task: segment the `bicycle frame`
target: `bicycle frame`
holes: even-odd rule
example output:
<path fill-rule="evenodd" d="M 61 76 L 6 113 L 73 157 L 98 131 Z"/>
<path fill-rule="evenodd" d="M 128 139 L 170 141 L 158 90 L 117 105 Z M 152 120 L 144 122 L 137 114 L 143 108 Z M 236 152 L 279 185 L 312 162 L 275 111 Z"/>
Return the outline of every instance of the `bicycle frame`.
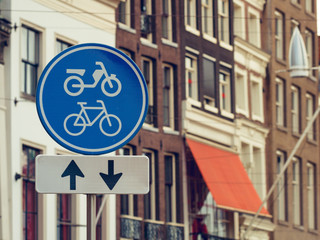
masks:
<path fill-rule="evenodd" d="M 101 103 L 101 107 L 95 107 L 83 106 L 87 103 L 83 102 L 78 102 L 79 106 L 80 104 L 81 109 L 76 120 L 74 124 L 76 126 L 93 126 L 94 122 L 95 123 L 104 113 L 108 121 L 108 123 L 111 127 L 111 124 L 107 111 L 103 102 L 104 101 L 98 100 L 97 99 L 98 104 L 99 102 Z M 101 110 L 99 114 L 91 121 L 86 111 L 87 110 Z M 84 116 L 86 121 L 86 122 L 82 124 L 78 123 L 80 118 L 80 116 Z"/>

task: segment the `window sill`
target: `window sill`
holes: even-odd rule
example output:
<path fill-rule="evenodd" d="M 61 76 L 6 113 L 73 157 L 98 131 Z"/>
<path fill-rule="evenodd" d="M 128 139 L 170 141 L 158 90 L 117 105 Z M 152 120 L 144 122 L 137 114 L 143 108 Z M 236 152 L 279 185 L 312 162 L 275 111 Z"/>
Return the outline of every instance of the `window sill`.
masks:
<path fill-rule="evenodd" d="M 264 122 L 264 118 L 261 116 L 252 114 L 252 120 L 261 122 L 262 124 Z"/>
<path fill-rule="evenodd" d="M 299 3 L 295 3 L 291 1 L 291 5 L 292 5 L 297 8 L 301 10 L 302 8 L 300 4 Z"/>
<path fill-rule="evenodd" d="M 30 101 L 35 102 L 36 101 L 36 97 L 25 93 L 23 92 L 21 92 L 20 95 L 20 97 Z"/>
<path fill-rule="evenodd" d="M 233 51 L 233 46 L 228 43 L 221 41 L 220 40 L 220 45 L 221 47 L 226 49 L 230 51 Z"/>
<path fill-rule="evenodd" d="M 144 38 L 140 38 L 140 41 L 142 45 L 156 49 L 158 49 L 158 46 L 155 44 Z"/>
<path fill-rule="evenodd" d="M 233 119 L 234 118 L 234 114 L 230 112 L 224 111 L 226 110 L 221 110 L 221 115 L 228 118 Z"/>
<path fill-rule="evenodd" d="M 198 101 L 189 97 L 188 99 L 187 97 L 187 102 L 191 104 L 193 106 L 200 108 L 201 106 L 201 102 Z"/>
<path fill-rule="evenodd" d="M 173 42 L 170 40 L 163 38 L 161 40 L 162 44 L 167 45 L 171 47 L 178 48 L 178 43 L 174 42 Z"/>
<path fill-rule="evenodd" d="M 319 234 L 318 230 L 314 229 L 308 229 L 308 233 L 315 234 L 313 235 L 318 235 Z"/>
<path fill-rule="evenodd" d="M 217 39 L 216 38 L 205 33 L 204 32 L 203 37 L 204 39 L 209 41 L 210 42 L 215 43 L 213 44 L 217 44 Z"/>
<path fill-rule="evenodd" d="M 167 134 L 176 135 L 178 136 L 179 134 L 179 132 L 169 127 L 163 127 L 163 132 Z"/>
<path fill-rule="evenodd" d="M 122 23 L 118 23 L 119 30 L 120 29 L 126 31 L 133 34 L 136 34 L 136 30 L 134 29 L 133 29 L 127 25 Z"/>
<path fill-rule="evenodd" d="M 249 117 L 249 112 L 248 111 L 238 107 L 236 109 L 236 113 L 243 115 L 246 117 Z"/>
<path fill-rule="evenodd" d="M 149 131 L 158 133 L 159 131 L 159 129 L 151 125 L 144 123 L 142 127 L 144 130 L 148 130 Z"/>
<path fill-rule="evenodd" d="M 280 225 L 288 227 L 289 225 L 289 223 L 285 220 L 280 220 L 278 219 L 277 221 L 279 225 Z"/>
<path fill-rule="evenodd" d="M 310 144 L 317 146 L 317 141 L 313 139 L 308 139 L 308 136 L 307 138 L 307 142 Z"/>
<path fill-rule="evenodd" d="M 306 14 L 311 17 L 314 18 L 316 18 L 315 14 L 316 13 L 305 10 Z"/>
<path fill-rule="evenodd" d="M 293 224 L 293 228 L 303 232 L 304 231 L 304 227 L 301 225 Z"/>
<path fill-rule="evenodd" d="M 282 65 L 284 65 L 285 67 L 286 63 L 284 59 L 279 59 L 281 58 L 276 57 L 276 61 Z"/>
<path fill-rule="evenodd" d="M 185 25 L 185 30 L 197 36 L 200 36 L 200 31 L 188 25 Z"/>
<path fill-rule="evenodd" d="M 278 125 L 277 123 L 276 128 L 277 126 L 277 130 L 287 133 L 288 131 L 286 127 L 282 125 Z"/>
<path fill-rule="evenodd" d="M 211 112 L 216 113 L 218 113 L 218 108 L 215 107 L 207 104 L 204 104 L 204 109 Z"/>
<path fill-rule="evenodd" d="M 309 74 L 308 79 L 309 79 L 314 82 L 318 81 L 317 80 L 316 76 L 310 75 Z"/>

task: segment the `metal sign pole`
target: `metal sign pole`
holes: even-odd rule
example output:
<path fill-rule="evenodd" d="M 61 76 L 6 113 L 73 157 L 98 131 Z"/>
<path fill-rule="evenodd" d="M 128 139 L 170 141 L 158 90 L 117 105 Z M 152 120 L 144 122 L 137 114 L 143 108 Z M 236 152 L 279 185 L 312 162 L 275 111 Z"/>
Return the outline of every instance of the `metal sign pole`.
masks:
<path fill-rule="evenodd" d="M 87 194 L 87 240 L 96 240 L 96 224 L 95 226 L 96 218 L 96 195 L 92 194 Z"/>

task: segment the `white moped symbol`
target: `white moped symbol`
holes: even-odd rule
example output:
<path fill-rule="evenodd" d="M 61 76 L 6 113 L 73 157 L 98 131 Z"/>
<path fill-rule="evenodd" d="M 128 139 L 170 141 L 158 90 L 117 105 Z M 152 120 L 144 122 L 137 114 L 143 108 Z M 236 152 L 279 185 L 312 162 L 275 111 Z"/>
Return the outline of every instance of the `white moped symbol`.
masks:
<path fill-rule="evenodd" d="M 112 97 L 116 96 L 120 93 L 122 86 L 120 80 L 116 78 L 115 74 L 108 75 L 108 74 L 103 63 L 98 61 L 94 64 L 99 65 L 101 69 L 96 69 L 92 75 L 95 83 L 89 84 L 84 84 L 83 78 L 81 78 L 84 74 L 86 70 L 84 69 L 67 69 L 66 72 L 70 74 L 75 74 L 77 75 L 72 75 L 67 78 L 64 83 L 64 89 L 67 94 L 71 96 L 77 96 L 81 94 L 85 88 L 95 88 L 99 81 L 103 78 L 101 85 L 101 89 L 103 93 L 107 96 Z M 108 85 L 105 84 L 108 83 Z"/>
<path fill-rule="evenodd" d="M 67 116 L 64 121 L 64 128 L 66 132 L 70 135 L 75 136 L 79 136 L 85 131 L 86 127 L 90 127 L 100 118 L 99 126 L 100 130 L 104 135 L 109 136 L 114 136 L 118 134 L 122 128 L 122 124 L 120 120 L 116 115 L 108 113 L 103 101 L 98 99 L 97 102 L 101 104 L 101 106 L 85 106 L 88 102 L 78 102 L 81 108 L 80 113 L 73 113 Z M 86 111 L 87 110 L 100 110 L 93 120 L 90 119 Z"/>

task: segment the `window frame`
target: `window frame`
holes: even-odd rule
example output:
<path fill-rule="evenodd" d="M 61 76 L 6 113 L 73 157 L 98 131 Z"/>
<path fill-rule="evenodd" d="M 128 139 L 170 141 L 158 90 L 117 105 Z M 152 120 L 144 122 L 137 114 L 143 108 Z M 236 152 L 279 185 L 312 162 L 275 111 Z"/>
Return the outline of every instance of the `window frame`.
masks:
<path fill-rule="evenodd" d="M 235 76 L 236 104 L 236 112 L 242 114 L 247 117 L 249 116 L 249 109 L 248 90 L 248 74 L 246 70 L 241 68 L 239 68 L 236 64 L 235 69 Z M 240 78 L 237 76 L 241 76 Z M 241 103 L 241 104 L 238 103 L 242 102 Z M 242 83 L 239 82 L 241 81 Z"/>
<path fill-rule="evenodd" d="M 157 155 L 156 151 L 149 149 L 143 149 L 143 155 L 147 156 L 149 159 L 149 166 L 150 170 L 149 175 L 150 173 L 149 182 L 149 191 L 148 193 L 144 195 L 144 219 L 153 220 L 155 221 L 159 220 L 159 204 L 158 199 L 159 201 L 158 172 L 158 166 Z"/>
<path fill-rule="evenodd" d="M 285 28 L 284 13 L 281 12 L 277 10 L 275 12 L 275 54 L 276 58 L 280 60 L 284 60 L 285 58 L 285 53 L 284 42 L 285 36 L 284 38 Z"/>
<path fill-rule="evenodd" d="M 245 33 L 246 33 L 245 16 L 244 2 L 236 0 L 233 0 L 234 14 L 233 22 L 234 36 L 238 36 L 244 39 L 246 38 Z"/>
<path fill-rule="evenodd" d="M 315 98 L 313 94 L 307 93 L 306 96 L 306 126 L 307 126 L 310 120 L 311 120 L 315 110 Z M 313 123 L 308 133 L 307 134 L 307 140 L 310 141 L 315 141 L 316 137 L 316 128 L 315 123 Z"/>
<path fill-rule="evenodd" d="M 229 46 L 230 44 L 230 29 L 229 14 L 230 16 L 229 10 L 230 12 L 229 1 L 227 0 L 218 0 L 218 23 L 219 41 L 221 46 L 224 47 Z"/>
<path fill-rule="evenodd" d="M 297 87 L 293 85 L 291 87 L 291 123 L 292 133 L 295 134 L 300 134 L 300 120 L 301 116 L 300 107 L 301 102 L 300 101 L 300 88 Z"/>
<path fill-rule="evenodd" d="M 131 11 L 131 0 L 120 0 L 120 1 L 118 9 L 118 23 L 119 23 L 127 27 L 132 28 Z M 121 11 L 124 9 L 124 12 Z"/>
<path fill-rule="evenodd" d="M 189 102 L 190 100 L 193 102 L 199 103 L 199 87 L 198 68 L 198 56 L 192 54 L 186 53 L 185 58 L 185 74 L 186 94 L 186 98 L 187 98 Z M 187 59 L 190 59 L 191 64 L 187 64 Z M 192 77 L 192 79 L 189 79 L 190 74 Z"/>
<path fill-rule="evenodd" d="M 276 107 L 276 125 L 279 127 L 285 127 L 285 107 L 284 107 L 286 103 L 285 100 L 285 84 L 284 80 L 277 77 L 276 78 L 276 83 L 275 88 L 276 94 L 275 92 L 276 97 L 275 101 Z"/>
<path fill-rule="evenodd" d="M 174 68 L 172 65 L 168 64 L 163 64 L 162 71 L 163 69 L 163 128 L 169 130 L 175 130 L 175 95 L 174 74 Z M 165 73 L 165 69 L 169 69 L 169 84 L 166 84 Z M 165 113 L 167 107 L 168 115 L 168 119 L 165 119 Z M 165 99 L 166 92 L 168 96 L 168 102 L 169 103 L 165 104 L 166 97 Z"/>
<path fill-rule="evenodd" d="M 34 232 L 33 231 L 32 239 L 36 240 L 41 238 L 39 228 L 40 230 L 42 224 L 40 220 L 41 213 L 40 204 L 41 206 L 40 199 L 40 195 L 36 192 L 35 187 L 35 160 L 36 156 L 42 153 L 42 149 L 41 149 L 36 146 L 35 147 L 27 143 L 22 143 L 22 157 L 23 155 L 22 163 L 23 161 L 22 168 L 22 212 L 24 220 L 23 228 L 23 233 L 24 239 L 29 239 L 29 234 L 31 233 L 27 231 L 30 230 L 30 219 L 34 219 L 31 217 L 27 217 L 30 215 L 36 217 L 33 221 L 34 225 L 32 228 Z M 29 199 L 28 193 L 32 193 L 33 200 L 31 203 L 33 209 L 34 207 L 34 212 L 30 212 L 28 209 L 30 197 Z M 27 189 L 29 185 L 31 187 L 31 191 Z"/>
<path fill-rule="evenodd" d="M 308 229 L 312 230 L 316 230 L 317 229 L 317 225 L 316 212 L 317 206 L 316 201 L 317 203 L 316 186 L 316 174 L 317 174 L 316 170 L 316 166 L 314 163 L 308 162 L 307 165 L 307 188 L 306 186 L 307 194 L 307 201 Z M 310 175 L 310 170 L 312 170 L 312 172 Z"/>
<path fill-rule="evenodd" d="M 196 0 L 184 0 L 185 10 L 184 8 L 185 14 L 185 19 L 184 17 L 185 23 L 185 27 L 186 31 L 187 31 L 199 36 L 200 34 L 197 24 L 197 11 Z"/>
<path fill-rule="evenodd" d="M 305 8 L 306 12 L 313 15 L 315 12 L 315 7 L 314 0 L 305 0 Z"/>
<path fill-rule="evenodd" d="M 173 42 L 173 13 L 172 0 L 162 0 L 162 13 L 161 20 L 162 32 L 161 36 L 163 40 L 164 39 L 168 41 Z M 165 28 L 164 29 L 164 24 L 167 27 Z M 166 32 L 165 30 L 166 28 Z"/>
<path fill-rule="evenodd" d="M 218 105 L 217 107 L 218 102 L 217 98 L 217 94 L 216 87 L 217 89 L 216 69 L 216 59 L 212 57 L 208 56 L 204 54 L 202 60 L 202 84 L 203 100 L 204 108 L 209 111 L 216 113 L 218 113 Z M 211 62 L 213 66 L 212 71 L 213 71 L 212 74 L 208 74 L 213 78 L 209 80 L 214 82 L 213 83 L 212 85 L 213 87 L 213 96 L 208 96 L 208 94 L 206 94 L 206 90 L 208 90 L 207 86 L 205 82 L 205 81 L 209 81 L 205 76 L 205 72 L 207 72 L 210 70 L 206 69 L 205 68 L 205 61 Z"/>
<path fill-rule="evenodd" d="M 222 115 L 229 118 L 233 118 L 234 116 L 234 114 L 232 112 L 232 107 L 233 109 L 232 102 L 232 86 L 231 73 L 231 69 L 221 68 L 220 67 L 219 74 L 219 103 L 220 111 L 221 115 Z M 225 93 L 226 93 L 229 92 L 229 96 L 226 96 Z M 222 91 L 225 87 L 226 91 Z M 224 101 L 224 99 L 227 99 L 227 101 Z M 223 79 L 222 76 L 225 76 Z"/>
<path fill-rule="evenodd" d="M 315 51 L 314 37 L 314 33 L 310 29 L 306 29 L 305 32 L 305 44 L 307 56 L 309 67 L 310 68 L 314 67 L 316 65 L 315 62 L 315 56 L 314 49 Z M 309 77 L 314 80 L 316 81 L 316 70 L 309 69 Z"/>
<path fill-rule="evenodd" d="M 202 0 L 201 3 L 201 17 L 202 15 L 201 21 L 202 19 L 201 24 L 203 36 L 206 39 L 212 42 L 216 43 L 217 41 L 215 37 L 215 27 L 214 8 L 214 1 L 212 0 Z"/>
<path fill-rule="evenodd" d="M 260 19 L 260 13 L 254 9 L 250 7 L 248 9 L 248 42 L 259 48 L 261 48 L 261 38 Z M 253 18 L 250 17 L 253 16 Z"/>
<path fill-rule="evenodd" d="M 258 120 L 256 121 L 264 122 L 264 113 L 263 94 L 263 79 L 252 74 L 250 74 L 250 90 L 251 110 L 251 116 L 253 120 Z M 254 90 L 253 87 L 256 87 L 252 85 L 257 85 L 257 86 Z M 257 106 L 258 104 L 258 109 L 254 106 Z M 253 92 L 255 89 L 255 93 Z"/>
<path fill-rule="evenodd" d="M 176 173 L 177 173 L 177 158 L 175 154 L 170 153 L 166 153 L 164 154 L 165 170 L 165 202 L 166 214 L 165 219 L 166 217 L 166 222 L 175 223 L 177 223 L 178 216 L 177 215 L 177 194 L 178 196 L 177 188 L 178 190 L 177 185 L 178 181 Z M 167 170 L 171 170 L 171 172 L 170 180 L 168 179 L 169 177 L 167 174 Z M 172 168 L 168 167 L 168 161 L 170 161 L 171 167 Z"/>
<path fill-rule="evenodd" d="M 20 90 L 24 97 L 35 98 L 40 66 L 41 56 L 40 57 L 41 39 L 41 31 L 34 27 L 27 24 L 22 23 L 21 32 L 21 59 L 20 57 L 21 73 Z M 34 34 L 34 40 L 33 44 L 34 52 L 33 51 L 34 58 L 33 60 L 29 59 L 30 57 L 30 47 L 33 47 L 29 44 L 30 42 L 29 35 L 30 33 Z M 28 80 L 28 66 L 31 67 L 32 73 L 34 76 Z M 26 39 L 23 37 L 26 36 Z"/>
<path fill-rule="evenodd" d="M 277 185 L 277 217 L 278 221 L 287 221 L 288 219 L 287 198 L 287 171 L 285 171 L 284 175 L 281 177 Z M 284 165 L 286 160 L 286 156 L 285 152 L 278 150 L 276 152 L 277 159 L 276 168 L 277 177 L 278 176 L 282 169 Z"/>
<path fill-rule="evenodd" d="M 152 127 L 156 127 L 156 115 L 157 117 L 156 110 L 156 105 L 155 97 L 156 99 L 155 92 L 155 82 L 154 65 L 154 61 L 150 58 L 142 56 L 141 61 L 141 70 L 147 84 L 148 93 L 149 97 L 149 105 L 147 114 L 146 118 L 144 122 L 144 125 Z M 150 65 L 148 66 L 144 66 L 146 62 Z M 147 73 L 145 71 L 147 67 L 148 67 Z M 148 74 L 150 76 L 146 76 L 146 73 Z"/>
<path fill-rule="evenodd" d="M 302 193 L 302 186 L 301 182 L 302 176 L 301 161 L 298 157 L 294 157 L 292 161 L 292 199 L 293 219 L 293 223 L 298 226 L 302 225 L 303 208 L 302 210 L 302 200 L 301 196 L 303 196 Z"/>

